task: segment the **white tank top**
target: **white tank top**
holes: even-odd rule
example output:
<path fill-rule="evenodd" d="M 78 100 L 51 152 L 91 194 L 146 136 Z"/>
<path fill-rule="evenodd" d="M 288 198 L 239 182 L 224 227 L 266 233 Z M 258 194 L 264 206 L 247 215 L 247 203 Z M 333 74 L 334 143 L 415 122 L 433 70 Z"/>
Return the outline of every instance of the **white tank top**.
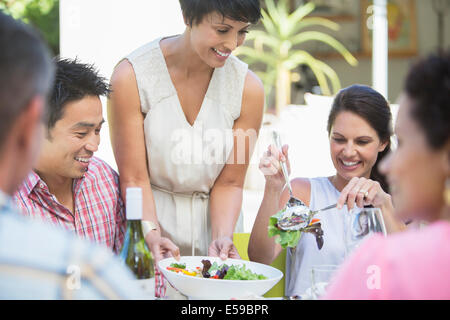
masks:
<path fill-rule="evenodd" d="M 324 243 L 321 250 L 318 249 L 315 236 L 309 233 L 303 233 L 296 249 L 288 248 L 286 260 L 286 276 L 285 289 L 286 295 L 291 296 L 304 294 L 306 290 L 311 287 L 311 267 L 317 265 L 338 265 L 342 264 L 347 254 L 344 240 L 345 238 L 344 228 L 346 223 L 348 223 L 348 211 L 345 205 L 342 210 L 333 209 L 317 214 L 316 218 L 321 219 L 321 225 L 324 233 L 323 237 Z M 318 210 L 332 204 L 336 203 L 339 197 L 340 193 L 334 186 L 327 177 L 319 177 L 310 179 L 311 189 L 310 203 L 309 207 L 313 210 Z"/>

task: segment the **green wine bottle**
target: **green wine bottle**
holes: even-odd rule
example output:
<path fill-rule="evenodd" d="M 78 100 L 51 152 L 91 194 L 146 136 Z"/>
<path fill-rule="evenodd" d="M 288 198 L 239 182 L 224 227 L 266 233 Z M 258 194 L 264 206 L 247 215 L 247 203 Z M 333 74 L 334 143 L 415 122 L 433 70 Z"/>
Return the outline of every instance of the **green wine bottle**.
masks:
<path fill-rule="evenodd" d="M 120 253 L 120 257 L 139 280 L 154 278 L 154 264 L 152 255 L 147 246 L 144 238 L 141 225 L 142 215 L 142 188 L 127 188 L 126 193 L 126 206 L 127 228 L 124 243 Z"/>

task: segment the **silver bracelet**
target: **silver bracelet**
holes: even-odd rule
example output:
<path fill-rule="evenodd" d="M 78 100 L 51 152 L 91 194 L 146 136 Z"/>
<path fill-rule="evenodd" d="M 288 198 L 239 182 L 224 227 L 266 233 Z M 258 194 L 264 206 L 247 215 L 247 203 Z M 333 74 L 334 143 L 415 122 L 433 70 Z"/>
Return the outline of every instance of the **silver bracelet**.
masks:
<path fill-rule="evenodd" d="M 150 232 L 158 229 L 156 224 L 154 222 L 150 221 L 143 220 L 141 221 L 142 231 L 145 239 L 149 232 Z"/>

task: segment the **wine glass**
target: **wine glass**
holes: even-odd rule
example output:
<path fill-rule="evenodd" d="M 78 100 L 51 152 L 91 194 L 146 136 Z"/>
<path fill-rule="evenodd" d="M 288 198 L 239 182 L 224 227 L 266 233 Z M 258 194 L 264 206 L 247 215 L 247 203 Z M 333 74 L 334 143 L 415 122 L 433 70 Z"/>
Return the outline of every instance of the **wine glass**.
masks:
<path fill-rule="evenodd" d="M 358 211 L 351 212 L 347 217 L 347 223 L 345 233 L 345 238 L 347 253 L 349 253 L 359 246 L 363 240 L 372 235 L 376 233 L 386 236 L 386 230 L 382 213 L 379 208 L 368 207 L 364 207 Z"/>

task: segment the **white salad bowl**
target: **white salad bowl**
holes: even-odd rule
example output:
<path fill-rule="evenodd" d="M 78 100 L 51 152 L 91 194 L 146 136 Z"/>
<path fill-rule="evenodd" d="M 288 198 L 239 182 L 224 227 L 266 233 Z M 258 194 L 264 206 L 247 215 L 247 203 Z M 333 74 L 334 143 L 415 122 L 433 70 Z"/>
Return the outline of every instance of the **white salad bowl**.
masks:
<path fill-rule="evenodd" d="M 167 258 L 159 262 L 158 267 L 170 284 L 180 292 L 192 299 L 222 299 L 243 298 L 251 296 L 261 296 L 271 289 L 283 276 L 281 271 L 268 265 L 237 259 L 232 259 L 222 260 L 218 257 L 196 256 L 182 256 L 178 262 L 173 258 Z M 229 266 L 234 265 L 243 266 L 255 273 L 264 275 L 267 279 L 255 280 L 235 280 L 217 279 L 197 277 L 174 272 L 167 269 L 173 263 L 186 264 L 186 270 L 193 270 L 198 267 L 203 268 L 202 260 L 209 260 L 212 264 L 216 261 L 219 265 L 226 264 Z"/>

